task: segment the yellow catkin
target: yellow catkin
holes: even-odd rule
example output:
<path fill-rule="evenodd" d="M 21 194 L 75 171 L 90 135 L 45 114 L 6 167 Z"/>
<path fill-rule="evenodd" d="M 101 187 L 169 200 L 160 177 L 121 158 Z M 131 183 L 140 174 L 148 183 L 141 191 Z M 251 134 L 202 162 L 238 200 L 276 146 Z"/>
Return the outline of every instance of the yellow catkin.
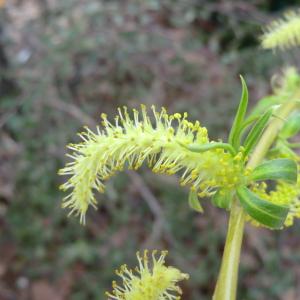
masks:
<path fill-rule="evenodd" d="M 150 256 L 146 249 L 142 254 L 137 253 L 138 265 L 135 269 L 128 268 L 127 265 L 123 265 L 116 273 L 121 279 L 122 282 L 119 286 L 115 280 L 112 284 L 112 292 L 107 292 L 106 295 L 109 300 L 177 300 L 181 299 L 181 290 L 177 283 L 182 280 L 190 278 L 188 274 L 181 273 L 181 271 L 171 266 L 165 266 L 165 258 L 167 254 L 167 251 L 161 251 L 157 258 L 158 251 L 154 250 Z"/>
<path fill-rule="evenodd" d="M 282 19 L 276 20 L 267 27 L 265 32 L 261 38 L 262 47 L 266 49 L 274 49 L 276 48 L 285 49 L 300 45 L 300 15 L 299 11 L 292 11 L 287 13 L 286 13 Z"/>
<path fill-rule="evenodd" d="M 81 222 L 85 222 L 85 215 L 89 205 L 96 206 L 94 191 L 104 192 L 105 187 L 104 182 L 116 173 L 126 168 L 137 170 L 145 161 L 154 172 L 170 175 L 181 171 L 180 184 L 192 186 L 199 196 L 210 196 L 219 188 L 234 188 L 244 180 L 245 171 L 242 157 L 239 153 L 235 158 L 223 149 L 215 149 L 199 153 L 189 151 L 185 146 L 195 143 L 200 144 L 214 143 L 208 139 L 206 127 L 201 127 L 198 121 L 193 123 L 187 120 L 187 113 L 169 115 L 163 107 L 159 112 L 152 106 L 152 119 L 148 114 L 143 104 L 140 111 L 133 109 L 130 113 L 125 106 L 119 110 L 119 114 L 115 119 L 114 125 L 109 122 L 106 115 L 102 113 L 102 130 L 98 127 L 96 132 L 92 132 L 88 127 L 84 132 L 79 134 L 83 141 L 77 144 L 71 144 L 67 147 L 72 151 L 69 155 L 71 160 L 58 174 L 71 176 L 61 187 L 62 191 L 70 190 L 70 194 L 63 200 L 63 207 L 67 207 L 80 216 Z"/>

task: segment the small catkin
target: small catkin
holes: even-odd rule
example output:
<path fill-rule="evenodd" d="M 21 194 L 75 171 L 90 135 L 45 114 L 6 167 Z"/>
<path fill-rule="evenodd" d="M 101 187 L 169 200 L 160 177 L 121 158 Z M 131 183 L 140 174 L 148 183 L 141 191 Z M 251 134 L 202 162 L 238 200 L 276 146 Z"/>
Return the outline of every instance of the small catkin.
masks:
<path fill-rule="evenodd" d="M 112 286 L 112 292 L 105 292 L 109 300 L 180 300 L 182 292 L 180 288 L 177 284 L 179 281 L 190 278 L 188 274 L 183 273 L 175 267 L 165 266 L 165 258 L 167 254 L 167 251 L 161 251 L 160 256 L 156 257 L 159 251 L 153 250 L 150 257 L 148 250 L 146 250 L 141 254 L 137 252 L 138 266 L 134 269 L 127 268 L 127 265 L 122 265 L 120 269 L 115 272 L 121 278 L 122 283 L 118 285 L 116 281 L 113 281 Z"/>

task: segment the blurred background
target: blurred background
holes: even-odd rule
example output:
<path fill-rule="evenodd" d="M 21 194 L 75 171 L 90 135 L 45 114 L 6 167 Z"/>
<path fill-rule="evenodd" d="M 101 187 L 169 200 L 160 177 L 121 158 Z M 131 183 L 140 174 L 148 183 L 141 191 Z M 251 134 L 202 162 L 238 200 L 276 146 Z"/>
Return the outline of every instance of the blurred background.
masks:
<path fill-rule="evenodd" d="M 135 252 L 144 248 L 169 249 L 168 263 L 175 265 L 191 275 L 191 279 L 183 284 L 184 300 L 211 299 L 223 249 L 227 219 L 226 213 L 204 202 L 205 215 L 200 215 L 190 210 L 187 201 L 187 190 L 179 187 L 177 177 L 156 176 L 143 167 L 138 173 L 126 172 L 109 181 L 106 193 L 97 196 L 102 207 L 88 212 L 86 226 L 81 226 L 75 217 L 67 218 L 67 211 L 61 209 L 62 194 L 57 188 L 64 179 L 57 176 L 57 170 L 65 164 L 65 144 L 78 141 L 76 134 L 85 124 L 94 129 L 103 111 L 113 118 L 118 106 L 138 107 L 140 103 L 167 107 L 171 113 L 188 111 L 191 120 L 199 119 L 208 129 L 212 138 L 226 138 L 240 95 L 239 73 L 244 76 L 249 86 L 251 104 L 270 92 L 270 77 L 288 64 L 299 65 L 299 50 L 274 53 L 260 49 L 258 36 L 262 33 L 262 26 L 289 8 L 295 8 L 299 1 L 277 0 L 221 1 L 203 0 L 8 0 L 0 0 L 0 19 L 0 300 L 71 300 L 105 299 L 104 292 L 115 278 L 114 269 L 124 263 L 135 265 Z M 293 300 L 300 299 L 300 243 L 299 224 L 282 232 L 246 227 L 240 275 L 239 299 L 260 300 L 276 299 Z"/>

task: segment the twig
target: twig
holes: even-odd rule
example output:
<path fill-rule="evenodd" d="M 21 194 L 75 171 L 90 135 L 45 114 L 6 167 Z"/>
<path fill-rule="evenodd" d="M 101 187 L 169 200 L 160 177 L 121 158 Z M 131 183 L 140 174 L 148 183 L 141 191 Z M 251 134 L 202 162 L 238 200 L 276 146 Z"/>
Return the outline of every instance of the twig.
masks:
<path fill-rule="evenodd" d="M 89 126 L 96 126 L 96 124 L 95 120 L 85 113 L 79 108 L 75 105 L 70 103 L 67 103 L 53 98 L 49 101 L 45 101 L 44 104 L 53 108 L 57 109 L 70 115 L 81 122 L 83 124 Z"/>
<path fill-rule="evenodd" d="M 149 237 L 143 244 L 144 249 L 145 247 L 146 249 L 148 245 L 152 245 L 160 238 L 162 234 L 165 229 L 165 225 L 163 213 L 162 209 L 158 201 L 150 190 L 146 185 L 140 175 L 134 172 L 130 171 L 126 172 L 132 180 L 138 190 L 139 190 L 140 194 L 145 201 L 149 207 L 155 218 L 155 221 L 152 228 L 152 231 Z"/>

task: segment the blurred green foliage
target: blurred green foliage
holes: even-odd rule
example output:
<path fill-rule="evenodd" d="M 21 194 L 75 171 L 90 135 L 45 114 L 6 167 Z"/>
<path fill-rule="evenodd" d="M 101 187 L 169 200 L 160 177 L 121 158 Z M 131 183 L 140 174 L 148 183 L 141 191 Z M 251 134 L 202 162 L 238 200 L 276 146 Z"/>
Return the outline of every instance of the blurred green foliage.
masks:
<path fill-rule="evenodd" d="M 65 144 L 76 139 L 74 133 L 86 124 L 94 128 L 102 111 L 113 117 L 118 105 L 137 106 L 142 102 L 148 105 L 166 106 L 170 111 L 188 111 L 192 119 L 198 119 L 209 128 L 212 135 L 225 137 L 239 98 L 240 88 L 238 74 L 243 74 L 248 82 L 252 102 L 268 93 L 270 76 L 284 64 L 297 64 L 295 53 L 290 56 L 279 52 L 277 56 L 259 50 L 257 37 L 263 24 L 269 21 L 273 13 L 297 1 L 199 1 L 191 0 L 105 1 L 70 0 L 66 1 L 21 1 L 4 8 L 1 25 L 3 45 L 9 64 L 0 76 L 15 83 L 14 93 L 4 91 L 0 101 L 1 119 L 1 165 L 7 164 L 8 168 L 0 168 L 0 176 L 5 176 L 10 193 L 0 193 L 1 203 L 0 216 L 1 224 L 0 251 L 3 257 L 4 269 L 0 291 L 0 299 L 38 299 L 34 292 L 37 282 L 44 281 L 56 292 L 56 299 L 100 299 L 114 277 L 114 269 L 123 263 L 132 264 L 136 251 L 146 247 L 170 250 L 169 261 L 191 275 L 191 280 L 184 285 L 184 299 L 210 299 L 220 262 L 224 239 L 226 218 L 223 213 L 204 204 L 206 216 L 197 215 L 188 208 L 187 191 L 177 187 L 176 178 L 156 177 L 144 170 L 137 178 L 130 173 L 120 175 L 109 182 L 106 194 L 97 196 L 102 204 L 100 210 L 88 212 L 86 227 L 80 226 L 78 220 L 66 217 L 67 212 L 60 208 L 60 199 L 64 196 L 58 191 L 59 179 L 55 173 L 64 163 Z M 241 290 L 240 299 L 295 299 L 287 297 L 299 289 L 299 244 L 298 225 L 284 233 L 248 228 L 245 240 L 245 253 L 242 259 Z"/>

